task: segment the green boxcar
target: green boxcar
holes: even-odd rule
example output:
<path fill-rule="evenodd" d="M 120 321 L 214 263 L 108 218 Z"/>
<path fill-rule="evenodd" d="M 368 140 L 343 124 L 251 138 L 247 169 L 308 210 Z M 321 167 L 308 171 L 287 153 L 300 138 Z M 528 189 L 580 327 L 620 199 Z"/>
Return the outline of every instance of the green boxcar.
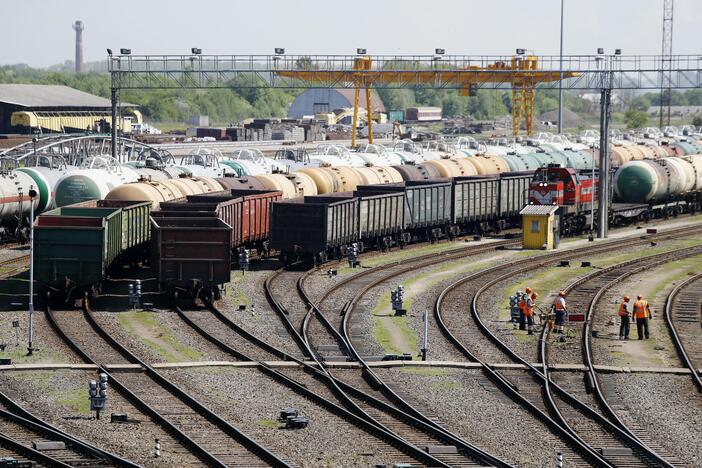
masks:
<path fill-rule="evenodd" d="M 104 200 L 97 206 L 112 207 L 120 207 L 122 211 L 122 254 L 134 252 L 135 254 L 139 252 L 146 253 L 151 234 L 150 218 L 150 214 L 152 206 L 152 202 L 140 202 Z"/>
<path fill-rule="evenodd" d="M 50 286 L 65 292 L 75 287 L 86 289 L 104 279 L 110 267 L 119 256 L 132 260 L 143 260 L 147 258 L 149 241 L 151 233 L 149 216 L 152 202 L 140 202 L 104 200 L 102 201 L 89 201 L 52 210 L 38 217 L 35 226 L 35 277 L 40 285 Z"/>
<path fill-rule="evenodd" d="M 63 207 L 46 213 L 38 217 L 34 227 L 35 239 L 34 257 L 35 269 L 35 278 L 39 285 L 54 287 L 66 293 L 75 287 L 86 288 L 98 284 L 105 276 L 109 267 L 122 251 L 122 210 L 118 208 L 85 208 Z"/>

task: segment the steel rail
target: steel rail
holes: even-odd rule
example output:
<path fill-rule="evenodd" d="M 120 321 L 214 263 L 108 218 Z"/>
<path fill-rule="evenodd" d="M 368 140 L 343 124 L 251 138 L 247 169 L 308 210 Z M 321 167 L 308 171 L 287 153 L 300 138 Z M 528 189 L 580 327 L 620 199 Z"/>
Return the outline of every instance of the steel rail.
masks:
<path fill-rule="evenodd" d="M 653 458 L 661 466 L 671 466 L 668 462 L 647 446 L 622 424 L 613 423 L 582 402 L 551 380 L 547 380 L 546 375 L 535 368 L 532 364 L 525 360 L 495 336 L 482 321 L 477 317 L 476 323 L 478 323 L 481 330 L 485 335 L 498 345 L 500 349 L 517 362 L 527 367 L 535 377 L 543 379 L 544 383 L 553 387 L 560 398 L 581 410 L 587 415 L 609 431 L 624 439 L 627 444 Z M 471 310 L 477 310 L 477 300 L 481 293 L 498 283 L 509 278 L 513 273 L 508 273 L 497 278 L 486 284 L 475 293 Z M 625 264 L 641 260 L 635 260 L 598 271 L 588 277 L 599 275 Z M 691 252 L 697 248 L 679 249 L 686 252 Z M 555 401 L 549 400 L 549 405 L 554 409 Z M 665 252 L 657 255 L 662 256 L 668 255 L 672 252 Z M 536 268 L 544 266 L 541 262 Z M 590 250 L 589 254 L 598 252 Z M 611 250 L 607 247 L 604 251 Z M 556 413 L 560 414 L 557 408 Z"/>
<path fill-rule="evenodd" d="M 435 459 L 413 445 L 406 442 L 379 423 L 367 419 L 360 415 L 326 399 L 308 388 L 303 384 L 275 369 L 265 362 L 254 359 L 236 350 L 211 334 L 190 319 L 179 307 L 174 308 L 181 319 L 200 335 L 223 351 L 234 356 L 243 361 L 253 362 L 257 363 L 259 368 L 273 378 L 328 410 L 334 414 L 341 415 L 355 425 L 372 434 L 382 439 L 411 456 L 419 459 L 424 463 L 439 463 L 439 466 L 446 466 L 439 460 Z M 321 370 L 291 356 L 286 354 L 279 350 L 289 360 L 294 361 L 303 369 L 326 381 L 327 385 L 331 385 L 332 377 Z M 206 303 L 207 307 L 218 319 L 224 315 L 212 304 Z M 236 325 L 227 318 L 225 324 Z M 358 390 L 352 389 L 357 392 L 364 393 Z"/>
<path fill-rule="evenodd" d="M 665 316 L 666 322 L 672 336 L 674 345 L 679 356 L 682 361 L 690 371 L 694 383 L 697 388 L 698 392 L 702 392 L 702 379 L 700 376 L 699 371 L 694 364 L 687 352 L 672 318 L 672 313 L 673 303 L 678 294 L 687 286 L 692 283 L 702 280 L 702 272 L 687 279 L 683 282 L 675 287 L 669 294 L 666 299 L 665 308 Z"/>
<path fill-rule="evenodd" d="M 54 468 L 72 468 L 72 466 L 47 455 L 37 450 L 27 446 L 12 438 L 4 434 L 0 433 L 0 445 L 8 448 L 17 454 L 46 466 Z"/>
<path fill-rule="evenodd" d="M 625 422 L 617 415 L 615 411 L 608 402 L 599 381 L 597 372 L 594 366 L 594 358 L 591 343 L 591 327 L 595 309 L 604 292 L 624 279 L 636 273 L 636 270 L 632 270 L 621 275 L 608 283 L 597 291 L 590 304 L 586 313 L 585 324 L 582 337 L 583 347 L 583 360 L 588 369 L 588 373 L 590 377 L 598 404 L 605 414 L 619 427 L 646 448 L 646 446 L 627 426 Z M 662 253 L 658 256 L 667 256 L 673 254 L 674 256 L 673 260 L 683 257 L 698 254 L 702 251 L 702 246 L 679 249 L 675 251 Z M 648 448 L 649 454 L 659 465 L 669 468 L 673 468 L 673 465 L 664 459 L 652 449 Z M 624 264 L 632 264 L 637 262 L 637 260 L 633 260 Z M 658 263 L 668 263 L 665 260 Z"/>
<path fill-rule="evenodd" d="M 289 467 L 289 465 L 257 442 L 226 421 L 159 373 L 118 342 L 98 324 L 87 306 L 82 309 L 85 319 L 98 335 L 131 362 L 139 364 L 150 378 L 163 388 L 233 439 L 271 466 L 280 467 Z M 47 306 L 47 318 L 54 329 L 65 342 L 83 359 L 87 362 L 98 365 L 101 371 L 107 373 L 112 383 L 136 406 L 150 416 L 194 454 L 200 458 L 206 463 L 213 466 L 227 466 L 214 455 L 209 452 L 130 390 L 101 364 L 94 359 L 65 333 L 53 316 L 51 308 Z"/>

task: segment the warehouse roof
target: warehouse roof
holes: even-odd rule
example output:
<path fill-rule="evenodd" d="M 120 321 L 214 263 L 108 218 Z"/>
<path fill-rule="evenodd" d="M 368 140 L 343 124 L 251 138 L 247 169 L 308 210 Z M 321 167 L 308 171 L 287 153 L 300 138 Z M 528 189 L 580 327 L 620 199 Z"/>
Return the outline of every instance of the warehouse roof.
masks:
<path fill-rule="evenodd" d="M 110 108 L 112 104 L 110 100 L 72 88 L 66 86 L 56 85 L 14 84 L 0 84 L 0 103 L 12 104 L 25 107 L 34 108 L 44 108 L 65 107 L 78 108 L 82 107 L 97 108 Z M 130 104 L 122 103 L 122 106 L 133 106 Z"/>
<path fill-rule="evenodd" d="M 553 205 L 526 205 L 520 212 L 521 215 L 550 215 L 556 212 L 559 208 L 559 206 Z"/>

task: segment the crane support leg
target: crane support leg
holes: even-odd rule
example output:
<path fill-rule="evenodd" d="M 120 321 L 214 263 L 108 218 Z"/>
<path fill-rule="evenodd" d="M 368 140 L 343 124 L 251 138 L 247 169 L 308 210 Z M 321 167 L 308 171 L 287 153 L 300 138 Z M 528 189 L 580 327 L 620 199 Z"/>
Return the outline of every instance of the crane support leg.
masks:
<path fill-rule="evenodd" d="M 373 126 L 371 98 L 371 88 L 370 83 L 366 82 L 365 90 L 366 94 L 367 124 L 368 122 L 368 139 L 370 144 L 374 143 L 373 142 Z"/>
<path fill-rule="evenodd" d="M 352 138 L 351 147 L 354 148 L 356 147 L 357 128 L 359 107 L 359 96 L 360 92 L 359 83 L 357 82 L 355 83 L 354 102 L 354 107 L 352 125 Z"/>

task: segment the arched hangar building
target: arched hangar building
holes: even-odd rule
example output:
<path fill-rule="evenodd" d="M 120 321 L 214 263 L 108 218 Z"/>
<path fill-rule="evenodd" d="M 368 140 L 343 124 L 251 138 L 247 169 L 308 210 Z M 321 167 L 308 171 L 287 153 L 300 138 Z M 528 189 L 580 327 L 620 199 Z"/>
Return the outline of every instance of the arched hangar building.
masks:
<path fill-rule="evenodd" d="M 291 106 L 288 113 L 288 118 L 300 119 L 304 116 L 308 116 L 320 113 L 328 113 L 336 109 L 353 107 L 354 101 L 354 89 L 344 88 L 338 89 L 308 89 L 296 97 Z M 385 112 L 385 107 L 379 96 L 373 91 L 371 91 L 371 104 L 374 112 Z M 366 95 L 365 90 L 361 90 L 359 100 L 359 107 L 366 108 Z"/>

